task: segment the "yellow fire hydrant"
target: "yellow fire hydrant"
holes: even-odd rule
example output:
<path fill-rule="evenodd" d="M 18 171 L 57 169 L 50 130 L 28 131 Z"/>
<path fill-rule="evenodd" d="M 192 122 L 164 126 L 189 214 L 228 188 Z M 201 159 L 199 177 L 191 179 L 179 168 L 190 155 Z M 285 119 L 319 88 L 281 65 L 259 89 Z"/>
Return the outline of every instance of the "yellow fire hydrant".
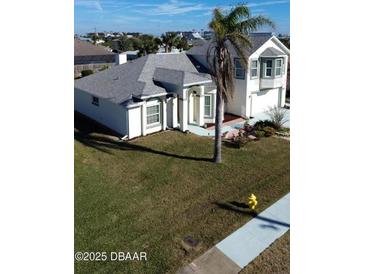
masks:
<path fill-rule="evenodd" d="M 256 196 L 253 194 L 251 194 L 248 198 L 248 204 L 250 209 L 253 210 L 254 210 L 258 203 L 257 200 Z"/>

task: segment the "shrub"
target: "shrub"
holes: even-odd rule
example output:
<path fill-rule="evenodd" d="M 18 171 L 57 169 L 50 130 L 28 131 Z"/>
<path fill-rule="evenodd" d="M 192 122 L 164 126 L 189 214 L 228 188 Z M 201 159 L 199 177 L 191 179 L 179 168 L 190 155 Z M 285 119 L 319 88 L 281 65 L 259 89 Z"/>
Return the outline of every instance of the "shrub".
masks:
<path fill-rule="evenodd" d="M 81 71 L 81 76 L 83 77 L 93 74 L 93 71 L 89 69 Z"/>
<path fill-rule="evenodd" d="M 246 135 L 238 135 L 240 136 L 236 136 L 233 140 L 233 141 L 236 145 L 239 149 L 240 148 L 247 144 L 250 140 Z"/>
<path fill-rule="evenodd" d="M 287 110 L 286 109 L 276 106 L 274 107 L 270 107 L 266 112 L 274 126 L 275 129 L 280 130 L 281 128 L 288 120 L 286 117 Z"/>
<path fill-rule="evenodd" d="M 274 128 L 270 127 L 265 127 L 262 129 L 264 132 L 266 137 L 269 137 L 275 134 L 276 132 L 276 130 Z"/>
<path fill-rule="evenodd" d="M 110 67 L 107 65 L 103 65 L 100 69 L 99 67 L 99 71 L 102 71 L 107 69 Z"/>
<path fill-rule="evenodd" d="M 274 128 L 275 126 L 273 122 L 269 120 L 259 120 L 261 121 L 257 121 L 254 125 L 255 130 L 261 130 L 265 127 L 272 127 Z"/>
<path fill-rule="evenodd" d="M 265 131 L 261 130 L 257 130 L 256 129 L 255 134 L 257 138 L 261 138 L 265 136 Z"/>

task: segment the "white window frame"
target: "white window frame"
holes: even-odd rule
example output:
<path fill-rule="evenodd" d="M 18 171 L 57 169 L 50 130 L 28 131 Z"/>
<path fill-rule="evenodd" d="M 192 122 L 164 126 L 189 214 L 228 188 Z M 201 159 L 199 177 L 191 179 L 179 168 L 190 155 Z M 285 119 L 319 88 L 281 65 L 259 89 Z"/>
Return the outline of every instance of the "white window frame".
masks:
<path fill-rule="evenodd" d="M 264 62 L 264 77 L 267 78 L 272 78 L 273 76 L 273 70 L 275 70 L 275 60 L 273 59 L 266 59 Z M 267 65 L 267 61 L 271 61 L 271 67 L 269 67 L 271 70 L 271 75 L 267 75 L 267 71 L 268 67 Z"/>
<path fill-rule="evenodd" d="M 161 103 L 159 102 L 157 102 L 146 106 L 146 124 L 148 128 L 156 126 L 161 125 Z M 148 121 L 148 117 L 157 115 L 158 113 L 158 122 L 150 123 L 149 125 Z M 156 107 L 154 106 L 158 106 L 158 112 L 152 114 L 148 114 L 148 108 L 152 107 Z"/>
<path fill-rule="evenodd" d="M 240 59 L 238 58 L 234 58 L 234 63 L 235 77 L 236 79 L 245 80 L 245 70 L 241 63 L 240 64 Z M 242 76 L 237 76 L 237 72 L 238 70 L 242 70 Z M 237 67 L 237 63 L 242 67 L 239 68 Z"/>
<path fill-rule="evenodd" d="M 279 58 L 275 59 L 275 67 L 274 76 L 277 77 L 281 77 L 283 73 L 283 66 L 284 62 L 283 58 Z M 280 67 L 280 74 L 276 74 L 277 69 L 279 69 Z M 281 63 L 281 66 L 279 66 L 281 67 L 277 66 L 278 61 L 282 62 Z"/>
<path fill-rule="evenodd" d="M 205 118 L 209 118 L 212 117 L 213 102 L 213 98 L 212 94 L 205 94 L 204 97 L 204 116 Z M 205 110 L 208 105 L 206 105 L 206 97 L 209 97 L 210 98 L 209 111 L 209 115 L 206 115 L 206 114 Z"/>
<path fill-rule="evenodd" d="M 92 104 L 96 106 L 99 106 L 99 98 L 95 96 L 92 96 Z"/>
<path fill-rule="evenodd" d="M 255 79 L 258 78 L 259 72 L 259 62 L 256 58 L 256 60 L 251 60 L 250 69 L 250 71 L 251 79 Z M 256 76 L 253 76 L 252 71 L 255 70 L 256 70 Z M 253 63 L 256 62 L 256 67 L 253 67 Z"/>

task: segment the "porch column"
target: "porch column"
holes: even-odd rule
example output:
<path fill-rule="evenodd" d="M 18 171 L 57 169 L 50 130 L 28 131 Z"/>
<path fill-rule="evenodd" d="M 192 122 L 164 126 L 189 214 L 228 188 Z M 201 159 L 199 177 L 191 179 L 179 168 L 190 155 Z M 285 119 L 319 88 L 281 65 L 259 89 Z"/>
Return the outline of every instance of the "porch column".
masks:
<path fill-rule="evenodd" d="M 142 131 L 142 136 L 146 136 L 146 127 L 147 123 L 146 106 L 146 102 L 144 102 L 142 106 L 142 117 L 141 122 L 142 120 L 141 127 L 142 125 L 141 133 Z"/>
<path fill-rule="evenodd" d="M 162 130 L 166 130 L 167 126 L 167 110 L 166 103 L 167 105 L 166 98 L 163 98 L 162 101 Z"/>
<path fill-rule="evenodd" d="M 199 126 L 204 126 L 204 107 L 205 101 L 204 90 L 204 86 L 200 86 L 199 103 L 199 109 L 198 122 Z"/>
<path fill-rule="evenodd" d="M 175 128 L 178 126 L 178 102 L 179 104 L 177 97 L 173 97 L 172 100 L 172 127 Z"/>
<path fill-rule="evenodd" d="M 187 93 L 187 89 L 184 89 L 181 97 L 179 97 L 179 102 L 178 102 L 180 107 L 179 108 L 180 126 L 180 130 L 184 132 L 185 131 L 188 129 L 188 104 Z"/>

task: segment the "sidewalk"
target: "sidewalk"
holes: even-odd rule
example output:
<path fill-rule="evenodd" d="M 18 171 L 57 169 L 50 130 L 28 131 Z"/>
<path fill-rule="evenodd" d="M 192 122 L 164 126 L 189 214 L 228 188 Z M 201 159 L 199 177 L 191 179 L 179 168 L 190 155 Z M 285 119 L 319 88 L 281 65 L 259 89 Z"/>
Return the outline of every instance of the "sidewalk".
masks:
<path fill-rule="evenodd" d="M 288 194 L 259 214 L 247 223 L 188 265 L 180 269 L 177 274 L 236 274 L 244 267 L 254 259 L 277 239 L 283 235 L 290 228 L 290 192 Z"/>

